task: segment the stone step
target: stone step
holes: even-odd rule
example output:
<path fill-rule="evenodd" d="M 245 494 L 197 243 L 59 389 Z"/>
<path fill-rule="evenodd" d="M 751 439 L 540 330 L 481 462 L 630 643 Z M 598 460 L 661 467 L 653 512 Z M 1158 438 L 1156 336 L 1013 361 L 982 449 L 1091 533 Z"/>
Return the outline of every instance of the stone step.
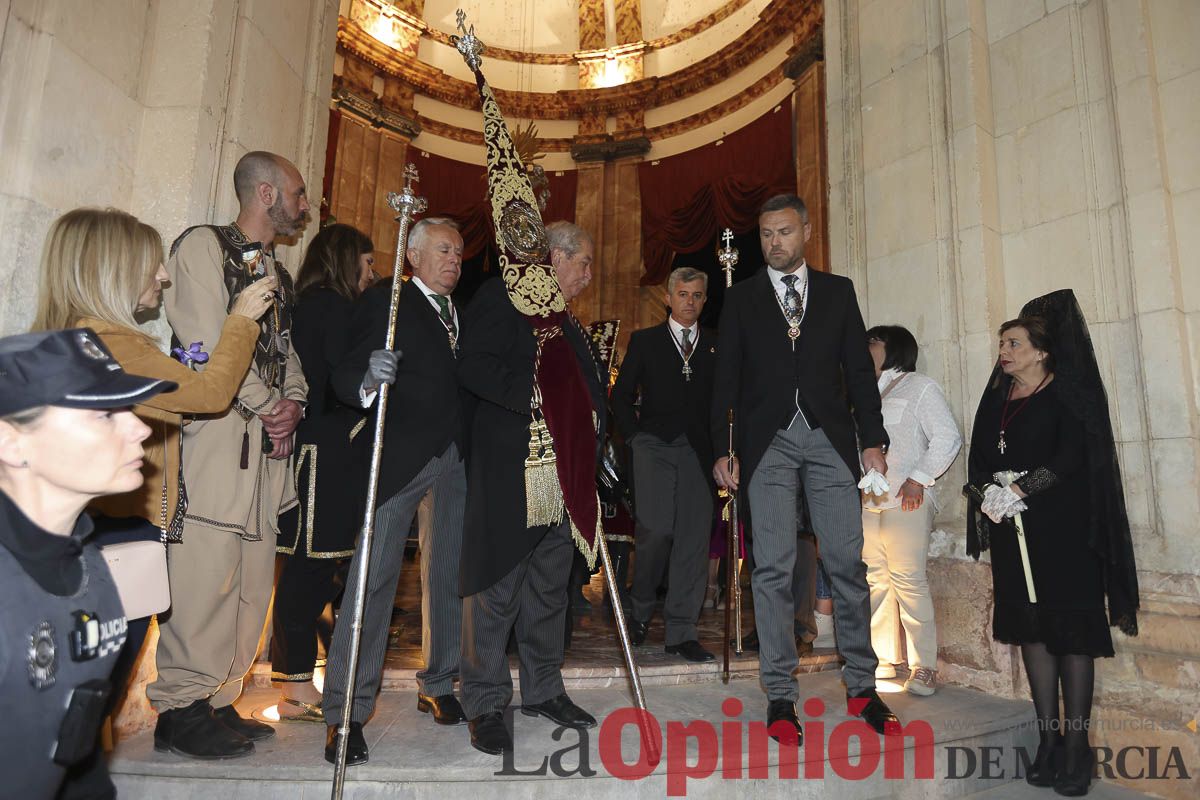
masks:
<path fill-rule="evenodd" d="M 979 791 L 968 796 L 969 800 L 1048 800 L 1048 797 L 1057 797 L 1053 790 L 1031 786 L 1023 782 L 1006 782 L 1001 785 Z M 1154 797 L 1153 795 L 1143 794 L 1116 784 L 1102 781 L 1093 782 L 1087 797 L 1091 800 L 1137 800 Z"/>
<path fill-rule="evenodd" d="M 638 648 L 636 655 L 641 680 L 644 686 L 665 686 L 716 681 L 720 679 L 723 669 L 721 652 L 716 652 L 716 661 L 704 663 L 689 663 L 676 656 L 665 656 L 660 646 L 652 651 L 648 648 Z M 615 687 L 619 689 L 628 685 L 627 671 L 623 663 L 596 664 L 568 660 L 562 671 L 564 682 L 568 690 Z M 387 665 L 383 673 L 382 691 L 413 691 L 419 687 L 416 678 L 417 668 Z M 839 669 L 839 659 L 834 649 L 823 649 L 799 658 L 797 670 L 802 674 Z M 758 653 L 747 652 L 731 658 L 730 667 L 731 679 L 757 679 L 759 668 Z M 269 688 L 271 684 L 271 668 L 269 663 L 259 662 L 252 668 L 250 683 L 257 688 Z M 513 656 L 510 660 L 510 674 L 515 685 L 519 678 L 517 661 Z"/>
<path fill-rule="evenodd" d="M 975 691 L 950 687 L 927 699 L 896 693 L 883 695 L 907 726 L 903 740 L 889 739 L 895 773 L 885 770 L 880 738 L 845 714 L 844 692 L 837 673 L 828 671 L 800 675 L 801 717 L 807 727 L 796 778 L 782 776 L 778 746 L 761 747 L 766 700 L 756 680 L 648 686 L 647 701 L 665 740 L 665 758 L 637 780 L 617 777 L 622 759 L 637 760 L 638 726 L 619 722 L 631 717 L 629 693 L 621 686 L 572 690 L 573 699 L 601 719 L 601 727 L 582 733 L 559 729 L 545 720 L 513 713 L 516 752 L 509 764 L 471 749 L 467 727 L 440 727 L 416 710 L 412 693 L 386 692 L 365 731 L 371 751 L 370 763 L 349 769 L 345 797 L 360 800 L 383 798 L 562 798 L 574 795 L 625 800 L 671 796 L 726 798 L 956 798 L 995 788 L 998 783 L 964 771 L 963 753 L 998 748 L 1005 789 L 1021 790 L 1018 747 L 1031 754 L 1036 741 L 1030 703 L 995 698 Z M 112 765 L 115 781 L 124 798 L 220 798 L 224 800 L 307 800 L 329 797 L 332 768 L 322 758 L 324 726 L 318 723 L 280 723 L 277 737 L 259 743 L 255 755 L 234 761 L 200 762 L 154 752 L 149 732 L 119 743 Z M 275 702 L 273 691 L 252 688 L 238 705 L 245 715 Z M 958 777 L 949 778 L 953 756 Z"/>

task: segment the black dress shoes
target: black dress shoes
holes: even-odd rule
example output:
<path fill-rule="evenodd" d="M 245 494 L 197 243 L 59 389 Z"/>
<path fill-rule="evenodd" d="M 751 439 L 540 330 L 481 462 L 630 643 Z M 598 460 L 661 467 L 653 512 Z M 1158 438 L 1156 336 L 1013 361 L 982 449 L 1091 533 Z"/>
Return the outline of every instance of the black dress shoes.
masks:
<path fill-rule="evenodd" d="M 272 726 L 256 720 L 241 717 L 231 704 L 214 710 L 213 714 L 217 720 L 232 730 L 240 734 L 251 741 L 258 741 L 273 737 L 276 733 Z"/>
<path fill-rule="evenodd" d="M 1064 750 L 1061 768 L 1056 777 L 1054 784 L 1054 790 L 1058 795 L 1073 797 L 1083 796 L 1088 794 L 1094 771 L 1095 759 L 1093 750 L 1089 749 L 1079 753 L 1074 753 Z"/>
<path fill-rule="evenodd" d="M 418 693 L 418 711 L 432 714 L 435 722 L 442 725 L 458 725 L 467 722 L 465 713 L 456 697 L 451 693 L 434 697 Z"/>
<path fill-rule="evenodd" d="M 648 621 L 640 621 L 630 617 L 627 626 L 628 632 L 631 642 L 635 646 L 639 646 L 643 644 L 646 638 L 649 624 Z"/>
<path fill-rule="evenodd" d="M 1025 778 L 1027 783 L 1032 786 L 1045 788 L 1054 786 L 1061 761 L 1063 744 L 1061 736 L 1050 736 L 1040 742 L 1034 759 L 1027 769 Z"/>
<path fill-rule="evenodd" d="M 572 702 L 568 695 L 564 693 L 552 699 L 536 705 L 522 705 L 521 712 L 527 716 L 542 716 L 563 727 L 579 729 L 595 727 L 597 723 L 595 718 Z"/>
<path fill-rule="evenodd" d="M 187 757 L 204 760 L 237 758 L 254 753 L 254 745 L 248 738 L 221 723 L 214 714 L 214 710 L 207 699 L 200 699 L 184 708 L 165 711 L 159 714 L 154 733 L 154 750 L 161 752 L 168 752 Z"/>
<path fill-rule="evenodd" d="M 478 750 L 491 755 L 499 755 L 513 750 L 513 743 L 500 712 L 489 712 L 470 720 L 468 724 L 471 738 L 471 745 Z"/>
<path fill-rule="evenodd" d="M 664 648 L 666 653 L 680 656 L 687 661 L 701 663 L 715 660 L 714 654 L 702 647 L 697 640 L 688 640 L 675 645 L 668 645 Z"/>
<path fill-rule="evenodd" d="M 900 735 L 901 729 L 898 718 L 882 700 L 874 688 L 870 688 L 847 698 L 847 702 L 849 713 L 860 717 L 872 728 L 881 735 Z"/>
<path fill-rule="evenodd" d="M 780 730 L 774 726 L 778 723 L 781 727 L 794 727 L 797 747 L 803 743 L 803 732 L 797 713 L 795 703 L 787 700 L 779 699 L 769 701 L 767 727 L 772 739 L 782 743 L 781 732 L 776 732 Z"/>
<path fill-rule="evenodd" d="M 363 732 L 363 723 L 351 721 L 350 725 L 346 759 L 347 766 L 353 766 L 367 763 L 369 759 L 368 749 Z M 324 752 L 325 761 L 336 764 L 337 740 L 339 731 L 341 726 L 331 725 L 327 729 L 327 737 Z"/>

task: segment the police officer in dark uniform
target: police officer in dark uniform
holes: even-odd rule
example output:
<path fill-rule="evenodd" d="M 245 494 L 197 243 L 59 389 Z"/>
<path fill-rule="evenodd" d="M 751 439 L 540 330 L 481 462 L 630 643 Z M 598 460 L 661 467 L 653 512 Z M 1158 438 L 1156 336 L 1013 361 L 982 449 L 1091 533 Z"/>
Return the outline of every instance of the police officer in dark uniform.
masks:
<path fill-rule="evenodd" d="M 55 798 L 68 769 L 88 766 L 86 780 L 72 782 L 72 796 L 93 798 L 116 797 L 102 759 L 94 757 L 98 731 L 111 690 L 108 679 L 126 638 L 126 618 L 112 577 L 98 547 L 88 542 L 93 523 L 82 511 L 93 498 L 135 490 L 142 483 L 142 443 L 151 431 L 133 415 L 129 406 L 176 387 L 174 383 L 126 374 L 91 330 L 78 329 L 0 338 L 0 608 L 0 743 L 2 796 L 35 800 Z"/>

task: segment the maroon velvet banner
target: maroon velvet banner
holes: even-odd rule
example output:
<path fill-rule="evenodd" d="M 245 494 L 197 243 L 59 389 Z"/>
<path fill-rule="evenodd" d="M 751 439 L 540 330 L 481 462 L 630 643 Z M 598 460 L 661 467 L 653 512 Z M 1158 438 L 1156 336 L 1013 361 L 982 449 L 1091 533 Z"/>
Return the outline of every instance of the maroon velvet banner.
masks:
<path fill-rule="evenodd" d="M 791 97 L 753 122 L 715 142 L 685 153 L 638 165 L 642 213 L 643 254 L 645 269 L 640 285 L 659 285 L 668 277 L 675 254 L 697 252 L 726 226 L 741 235 L 756 228 L 759 206 L 773 194 L 796 192 L 796 169 L 793 155 Z"/>
<path fill-rule="evenodd" d="M 495 242 L 491 219 L 491 210 L 486 198 L 487 187 L 485 166 L 454 160 L 423 151 L 415 145 L 410 145 L 409 160 L 417 167 L 420 177 L 415 191 L 428 200 L 428 210 L 424 216 L 451 217 L 459 223 L 464 241 L 464 260 L 470 259 Z M 577 189 L 577 171 L 565 169 L 560 176 L 551 171 L 547 173 L 551 197 L 542 216 L 545 223 L 561 220 L 574 221 Z"/>

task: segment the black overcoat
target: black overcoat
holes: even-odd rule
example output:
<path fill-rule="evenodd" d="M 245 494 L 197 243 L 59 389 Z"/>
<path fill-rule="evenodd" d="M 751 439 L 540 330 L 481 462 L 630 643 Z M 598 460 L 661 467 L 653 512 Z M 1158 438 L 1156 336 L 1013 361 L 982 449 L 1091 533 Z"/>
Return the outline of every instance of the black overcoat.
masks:
<path fill-rule="evenodd" d="M 548 527 L 527 528 L 523 463 L 529 454 L 530 402 L 533 384 L 536 341 L 529 322 L 511 305 L 504 282 L 498 278 L 485 281 L 466 310 L 458 372 L 461 385 L 476 398 L 469 437 L 471 444 L 468 459 L 468 491 L 459 592 L 465 597 L 487 588 L 509 572 L 546 534 Z M 591 344 L 578 324 L 570 321 L 563 330 L 580 364 L 599 421 L 596 452 L 597 464 L 605 425 L 604 393 Z"/>

